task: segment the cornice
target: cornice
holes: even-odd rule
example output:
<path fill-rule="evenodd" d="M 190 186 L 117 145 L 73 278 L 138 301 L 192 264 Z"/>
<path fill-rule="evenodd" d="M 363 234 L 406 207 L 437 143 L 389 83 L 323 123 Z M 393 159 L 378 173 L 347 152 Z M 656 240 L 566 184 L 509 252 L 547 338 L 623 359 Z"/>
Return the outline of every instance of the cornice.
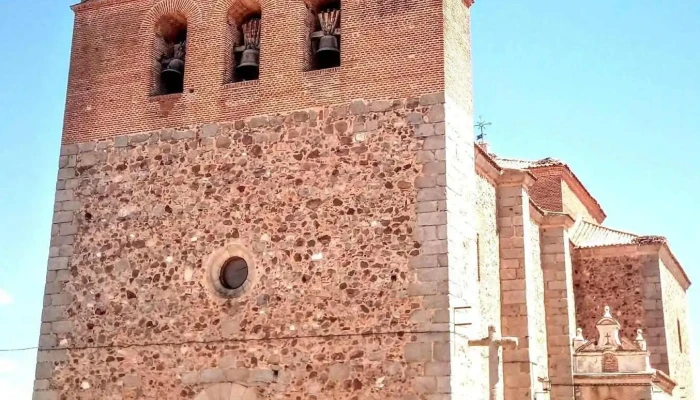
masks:
<path fill-rule="evenodd" d="M 119 4 L 123 4 L 132 2 L 137 0 L 91 0 L 89 1 L 85 1 L 71 6 L 71 9 L 75 12 L 83 11 L 93 9 Z"/>
<path fill-rule="evenodd" d="M 537 178 L 530 172 L 525 170 L 513 169 L 503 169 L 501 174 L 497 182 L 498 187 L 502 187 L 519 186 L 523 187 L 529 191 L 529 190 L 535 182 Z"/>

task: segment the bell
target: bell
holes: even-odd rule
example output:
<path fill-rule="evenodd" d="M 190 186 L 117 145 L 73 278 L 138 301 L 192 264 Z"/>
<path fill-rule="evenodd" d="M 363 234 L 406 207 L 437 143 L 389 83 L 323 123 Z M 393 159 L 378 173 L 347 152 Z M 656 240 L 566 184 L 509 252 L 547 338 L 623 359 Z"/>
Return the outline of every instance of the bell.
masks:
<path fill-rule="evenodd" d="M 254 80 L 258 79 L 259 75 L 259 50 L 252 48 L 246 48 L 243 52 L 241 56 L 241 60 L 239 64 L 236 69 L 237 77 L 241 80 Z"/>
<path fill-rule="evenodd" d="M 166 93 L 177 93 L 182 92 L 183 88 L 184 72 L 184 67 L 185 65 L 183 60 L 174 57 L 168 64 L 166 68 L 161 71 L 161 81 Z"/>
<path fill-rule="evenodd" d="M 315 54 L 317 63 L 320 68 L 326 68 L 335 67 L 340 65 L 340 51 L 337 37 L 334 35 L 325 35 L 320 38 L 318 48 Z"/>

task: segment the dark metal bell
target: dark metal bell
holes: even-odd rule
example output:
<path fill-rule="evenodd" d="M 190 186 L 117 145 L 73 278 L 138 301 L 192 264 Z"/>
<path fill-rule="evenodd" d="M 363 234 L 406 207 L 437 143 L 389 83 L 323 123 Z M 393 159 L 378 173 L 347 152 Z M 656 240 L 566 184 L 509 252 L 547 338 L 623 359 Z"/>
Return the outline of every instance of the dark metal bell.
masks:
<path fill-rule="evenodd" d="M 316 59 L 319 67 L 324 68 L 334 67 L 340 65 L 340 53 L 338 39 L 335 35 L 324 35 L 319 40 L 319 45 L 316 53 Z"/>
<path fill-rule="evenodd" d="M 168 63 L 167 67 L 161 71 L 161 81 L 165 89 L 166 93 L 175 93 L 182 92 L 183 88 L 184 72 L 184 68 L 185 64 L 183 60 L 175 58 Z"/>
<path fill-rule="evenodd" d="M 241 60 L 239 64 L 236 69 L 237 77 L 241 80 L 254 80 L 258 79 L 259 75 L 259 50 L 252 48 L 248 48 L 243 51 L 241 56 Z"/>

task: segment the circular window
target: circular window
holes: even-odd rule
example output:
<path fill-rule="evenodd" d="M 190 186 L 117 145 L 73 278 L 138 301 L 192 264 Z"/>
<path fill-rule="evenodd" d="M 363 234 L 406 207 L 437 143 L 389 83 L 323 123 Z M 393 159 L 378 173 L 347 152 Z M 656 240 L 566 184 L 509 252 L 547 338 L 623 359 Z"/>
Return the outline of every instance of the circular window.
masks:
<path fill-rule="evenodd" d="M 227 290 L 237 289 L 244 284 L 248 277 L 248 264 L 242 257 L 232 257 L 225 262 L 221 268 L 219 279 L 222 286 Z"/>
<path fill-rule="evenodd" d="M 256 255 L 252 253 L 245 247 L 236 243 L 229 243 L 215 250 L 206 257 L 203 261 L 203 265 L 206 269 L 205 279 L 207 284 L 217 296 L 224 298 L 233 298 L 242 296 L 249 291 L 256 281 L 256 270 L 255 265 L 256 259 Z"/>

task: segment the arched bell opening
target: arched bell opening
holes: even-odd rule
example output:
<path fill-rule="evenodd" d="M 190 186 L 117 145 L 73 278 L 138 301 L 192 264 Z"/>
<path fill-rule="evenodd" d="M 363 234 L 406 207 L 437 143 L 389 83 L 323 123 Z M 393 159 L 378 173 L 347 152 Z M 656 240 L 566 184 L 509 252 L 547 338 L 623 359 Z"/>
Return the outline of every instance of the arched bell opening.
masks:
<path fill-rule="evenodd" d="M 227 46 L 225 82 L 237 82 L 255 80 L 259 79 L 260 63 L 261 25 L 261 9 L 258 0 L 239 0 L 234 2 L 228 10 L 227 15 L 229 28 Z"/>
<path fill-rule="evenodd" d="M 155 28 L 155 39 L 153 55 L 154 63 L 153 94 L 158 95 L 178 93 L 182 93 L 184 86 L 187 34 L 187 17 L 182 13 L 170 13 L 162 16 L 158 19 Z"/>
<path fill-rule="evenodd" d="M 340 66 L 341 56 L 341 3 L 337 0 L 333 1 L 325 0 L 306 1 L 309 9 L 309 15 L 307 19 L 307 26 L 310 32 L 307 59 L 307 70 L 316 70 L 336 67 Z"/>

